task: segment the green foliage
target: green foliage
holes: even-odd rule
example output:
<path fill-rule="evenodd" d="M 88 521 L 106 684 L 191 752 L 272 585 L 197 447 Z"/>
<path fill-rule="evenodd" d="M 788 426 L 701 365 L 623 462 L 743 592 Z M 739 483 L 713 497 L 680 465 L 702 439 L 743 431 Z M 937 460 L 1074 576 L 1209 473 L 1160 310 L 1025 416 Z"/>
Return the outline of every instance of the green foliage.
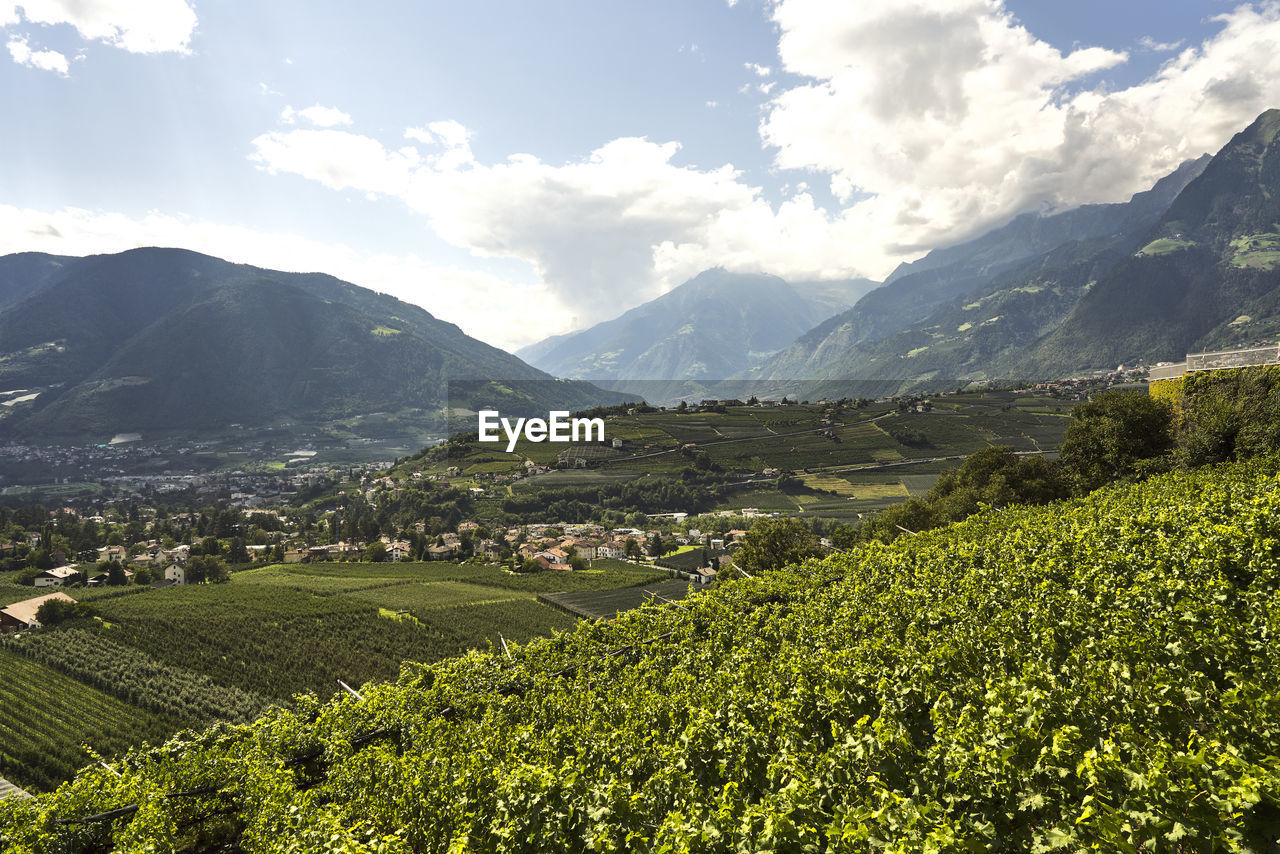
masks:
<path fill-rule="evenodd" d="M 76 602 L 59 599 L 52 599 L 41 604 L 37 610 L 35 616 L 36 620 L 44 627 L 50 627 L 58 625 L 76 616 L 77 608 Z"/>
<path fill-rule="evenodd" d="M 69 628 L 64 630 L 29 633 L 9 645 L 12 650 L 135 706 L 158 713 L 176 716 L 193 724 L 208 724 L 220 720 L 243 723 L 260 716 L 270 703 L 262 697 L 231 687 L 225 687 L 198 673 L 162 663 L 104 633 L 84 628 Z"/>
<path fill-rule="evenodd" d="M 181 721 L 172 715 L 146 712 L 4 648 L 0 650 L 0 775 L 34 790 L 50 789 L 92 761 L 83 744 L 110 756 L 146 740 L 159 740 L 179 727 Z M 0 843 L 6 842 L 7 829 L 0 818 Z"/>
<path fill-rule="evenodd" d="M 779 569 L 785 566 L 796 564 L 808 558 L 820 556 L 823 552 L 816 537 L 805 523 L 796 518 L 758 519 L 742 540 L 742 547 L 735 557 L 735 563 L 753 573 Z"/>
<path fill-rule="evenodd" d="M 203 582 L 218 583 L 226 582 L 230 575 L 228 565 L 220 558 L 209 554 L 192 556 L 185 565 L 187 582 L 193 584 L 198 584 Z"/>
<path fill-rule="evenodd" d="M 1151 397 L 1140 391 L 1111 391 L 1099 395 L 1092 401 L 1077 405 L 1072 413 L 1073 418 L 1060 449 L 1059 463 L 1077 491 L 1087 491 L 1117 480 L 1132 478 L 1142 474 L 1142 463 L 1167 455 L 1173 448 L 1173 410 L 1167 401 Z"/>
<path fill-rule="evenodd" d="M 1067 496 L 1068 489 L 1059 469 L 1039 455 L 1020 457 L 1010 447 L 990 447 L 969 456 L 960 468 L 942 475 L 924 499 L 912 499 L 890 507 L 862 525 L 860 533 L 863 539 L 892 540 L 904 533 L 913 533 L 963 519 L 980 510 L 983 505 L 996 508 L 1016 504 L 1042 504 Z"/>
<path fill-rule="evenodd" d="M 1280 451 L 1280 366 L 1258 366 L 1254 367 L 1196 373 L 1184 377 L 1177 433 L 1179 459 L 1186 465 L 1195 466 L 1232 459 L 1243 459 Z"/>
<path fill-rule="evenodd" d="M 33 802 L 0 802 L 0 835 L 15 851 L 183 850 L 196 846 L 247 851 L 888 851 L 1274 851 L 1280 795 L 1280 654 L 1273 640 L 1280 621 L 1280 481 L 1274 464 L 1172 474 L 1043 508 L 1008 508 L 890 544 L 874 543 L 804 568 L 721 584 L 674 607 L 648 607 L 550 639 L 402 671 L 398 684 L 363 686 L 363 700 L 304 701 L 245 728 L 186 736 L 114 763 L 118 776 L 98 767 Z M 136 804 L 128 818 L 86 825 L 65 823 Z M 220 792 L 171 797 L 205 786 Z"/>

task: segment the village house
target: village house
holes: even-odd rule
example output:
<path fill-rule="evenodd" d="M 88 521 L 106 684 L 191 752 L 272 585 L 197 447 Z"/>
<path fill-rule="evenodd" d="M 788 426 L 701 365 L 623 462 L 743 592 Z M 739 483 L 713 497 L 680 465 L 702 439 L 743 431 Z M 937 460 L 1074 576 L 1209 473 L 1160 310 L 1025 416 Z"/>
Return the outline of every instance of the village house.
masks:
<path fill-rule="evenodd" d="M 102 572 L 92 577 L 87 580 L 87 585 L 95 587 L 106 586 L 110 576 L 108 572 Z M 133 578 L 134 573 L 130 570 L 123 570 L 126 581 Z"/>
<path fill-rule="evenodd" d="M 0 633 L 18 632 L 42 627 L 36 619 L 36 614 L 42 604 L 55 599 L 75 603 L 72 597 L 62 592 L 57 592 L 14 603 L 0 610 Z"/>
<path fill-rule="evenodd" d="M 69 565 L 65 565 L 46 570 L 35 577 L 33 585 L 37 587 L 60 586 L 76 583 L 79 579 L 79 569 Z"/>
<path fill-rule="evenodd" d="M 177 563 L 172 563 L 164 569 L 163 578 L 167 581 L 174 585 L 186 585 L 186 572 L 185 567 Z"/>
<path fill-rule="evenodd" d="M 624 543 L 616 540 L 612 540 L 604 543 L 596 548 L 596 556 L 602 558 L 621 559 L 625 557 L 625 547 Z"/>

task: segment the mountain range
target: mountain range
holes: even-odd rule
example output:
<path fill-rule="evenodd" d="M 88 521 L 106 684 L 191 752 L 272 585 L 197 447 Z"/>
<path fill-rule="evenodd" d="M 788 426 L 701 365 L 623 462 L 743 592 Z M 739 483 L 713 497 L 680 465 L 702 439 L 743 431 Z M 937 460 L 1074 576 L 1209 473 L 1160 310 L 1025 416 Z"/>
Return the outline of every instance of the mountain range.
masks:
<path fill-rule="evenodd" d="M 974 239 L 902 265 L 884 281 L 787 282 L 775 276 L 708 270 L 662 296 L 585 330 L 544 340 L 512 355 L 476 340 L 418 307 L 325 275 L 264 270 L 178 249 L 150 248 L 79 258 L 25 252 L 0 258 L 0 439 L 94 440 L 124 432 L 194 434 L 235 425 L 319 424 L 380 414 L 401 425 L 443 430 L 442 411 L 492 407 L 517 416 L 643 397 L 658 404 L 691 398 L 796 393 L 864 396 L 1054 378 L 1128 364 L 1180 359 L 1189 351 L 1253 344 L 1280 336 L 1280 111 L 1268 110 L 1213 155 L 1191 160 L 1128 202 L 1023 216 Z"/>
<path fill-rule="evenodd" d="M 702 393 L 716 396 L 795 393 L 873 395 L 950 389 L 974 383 L 1004 383 L 1051 379 L 1129 364 L 1181 359 L 1188 351 L 1253 344 L 1280 335 L 1280 111 L 1268 110 L 1215 154 L 1192 159 L 1126 203 L 1089 205 L 1053 214 L 1028 213 L 965 243 L 935 251 L 898 269 L 845 310 L 834 312 L 784 344 L 778 342 L 802 321 L 802 312 L 779 310 L 778 298 L 788 283 L 771 279 L 766 290 L 717 270 L 718 291 L 695 279 L 659 299 L 591 329 L 520 351 L 536 366 L 587 380 L 703 378 Z M 731 342 L 714 345 L 732 359 L 680 358 L 691 350 L 675 346 L 688 320 L 680 295 L 704 294 L 699 313 L 721 325 Z M 771 338 L 755 338 L 735 318 L 771 318 Z M 712 383 L 716 370 L 729 381 Z M 730 374 L 734 364 L 755 362 Z"/>
<path fill-rule="evenodd" d="M 626 390 L 655 401 L 696 394 L 703 384 L 735 375 L 791 344 L 798 336 L 831 315 L 848 308 L 878 283 L 864 279 L 829 282 L 789 283 L 776 276 L 729 273 L 719 268 L 704 272 L 658 298 L 583 331 L 550 338 L 515 352 L 523 359 L 555 375 L 591 381 L 609 388 Z"/>
<path fill-rule="evenodd" d="M 419 428 L 438 422 L 445 404 L 465 409 L 479 403 L 475 395 L 502 396 L 507 410 L 587 407 L 623 399 L 585 383 L 561 382 L 412 305 L 322 274 L 283 273 L 229 262 L 185 250 L 148 248 L 81 258 L 26 253 L 0 258 L 0 399 L 0 436 L 33 439 L 109 438 L 113 433 L 183 431 L 191 436 L 235 424 L 250 426 L 282 422 L 319 423 L 372 413 L 390 413 Z M 450 398 L 449 382 L 467 380 L 465 393 Z"/>

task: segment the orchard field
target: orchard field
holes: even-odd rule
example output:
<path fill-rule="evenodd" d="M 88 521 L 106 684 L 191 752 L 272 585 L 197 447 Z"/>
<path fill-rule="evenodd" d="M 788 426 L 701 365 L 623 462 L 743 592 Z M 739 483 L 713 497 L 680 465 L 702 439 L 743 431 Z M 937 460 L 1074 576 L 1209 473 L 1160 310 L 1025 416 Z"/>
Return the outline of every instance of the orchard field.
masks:
<path fill-rule="evenodd" d="M 92 759 L 83 744 L 108 757 L 141 742 L 155 742 L 182 728 L 252 721 L 273 705 L 288 706 L 295 694 L 312 693 L 323 699 L 340 690 L 338 679 L 352 685 L 396 679 L 404 661 L 429 662 L 502 643 L 499 636 L 514 644 L 574 626 L 574 615 L 537 598 L 543 592 L 607 592 L 667 580 L 670 574 L 617 561 L 598 561 L 591 571 L 521 576 L 488 566 L 441 563 L 321 564 L 276 565 L 234 573 L 228 583 L 138 590 L 90 599 L 97 617 L 4 640 L 0 654 L 0 775 L 32 791 L 50 789 Z"/>

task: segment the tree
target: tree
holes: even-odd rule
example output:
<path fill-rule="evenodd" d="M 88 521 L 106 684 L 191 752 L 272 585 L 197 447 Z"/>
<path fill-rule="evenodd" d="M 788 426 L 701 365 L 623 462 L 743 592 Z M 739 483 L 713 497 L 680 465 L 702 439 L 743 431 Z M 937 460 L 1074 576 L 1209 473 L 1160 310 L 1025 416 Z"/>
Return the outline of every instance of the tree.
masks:
<path fill-rule="evenodd" d="M 237 536 L 232 538 L 228 547 L 227 558 L 231 563 L 247 563 L 252 560 L 247 550 L 245 539 Z"/>
<path fill-rule="evenodd" d="M 35 615 L 35 620 L 45 627 L 57 625 L 77 616 L 77 603 L 63 599 L 52 599 L 41 604 Z"/>
<path fill-rule="evenodd" d="M 649 555 L 656 558 L 662 556 L 666 547 L 660 532 L 655 532 L 653 538 L 648 544 Z"/>
<path fill-rule="evenodd" d="M 634 537 L 628 536 L 624 542 L 624 553 L 628 559 L 637 559 L 641 557 L 641 551 L 638 543 Z"/>
<path fill-rule="evenodd" d="M 823 552 L 817 538 L 801 520 L 791 518 L 757 520 L 743 540 L 743 545 L 736 558 L 736 562 L 745 569 L 754 572 L 773 570 L 799 563 L 808 558 L 821 556 Z"/>
<path fill-rule="evenodd" d="M 542 566 L 540 562 L 533 558 L 525 558 L 519 565 L 518 571 L 522 573 L 532 573 L 542 571 Z"/>
<path fill-rule="evenodd" d="M 107 573 L 108 575 L 106 582 L 108 586 L 122 586 L 128 583 L 128 577 L 126 576 L 124 567 L 118 562 L 113 562 L 110 563 Z"/>
<path fill-rule="evenodd" d="M 204 582 L 217 583 L 226 582 L 229 578 L 229 570 L 225 562 L 220 558 L 210 555 L 198 555 L 190 558 L 186 565 L 186 576 L 188 583 L 200 583 Z"/>
<path fill-rule="evenodd" d="M 133 581 L 135 585 L 146 586 L 150 585 L 152 581 L 152 573 L 150 568 L 146 567 L 139 567 L 135 572 Z"/>
<path fill-rule="evenodd" d="M 364 559 L 369 562 L 384 562 L 387 558 L 387 548 L 385 544 L 379 540 L 375 540 L 366 547 L 364 554 Z"/>
<path fill-rule="evenodd" d="M 1059 464 L 1077 492 L 1086 492 L 1116 480 L 1135 478 L 1145 462 L 1164 456 L 1173 449 L 1173 410 L 1168 402 L 1139 391 L 1110 391 L 1097 396 L 1093 401 L 1079 404 L 1075 407 L 1060 450 Z"/>

